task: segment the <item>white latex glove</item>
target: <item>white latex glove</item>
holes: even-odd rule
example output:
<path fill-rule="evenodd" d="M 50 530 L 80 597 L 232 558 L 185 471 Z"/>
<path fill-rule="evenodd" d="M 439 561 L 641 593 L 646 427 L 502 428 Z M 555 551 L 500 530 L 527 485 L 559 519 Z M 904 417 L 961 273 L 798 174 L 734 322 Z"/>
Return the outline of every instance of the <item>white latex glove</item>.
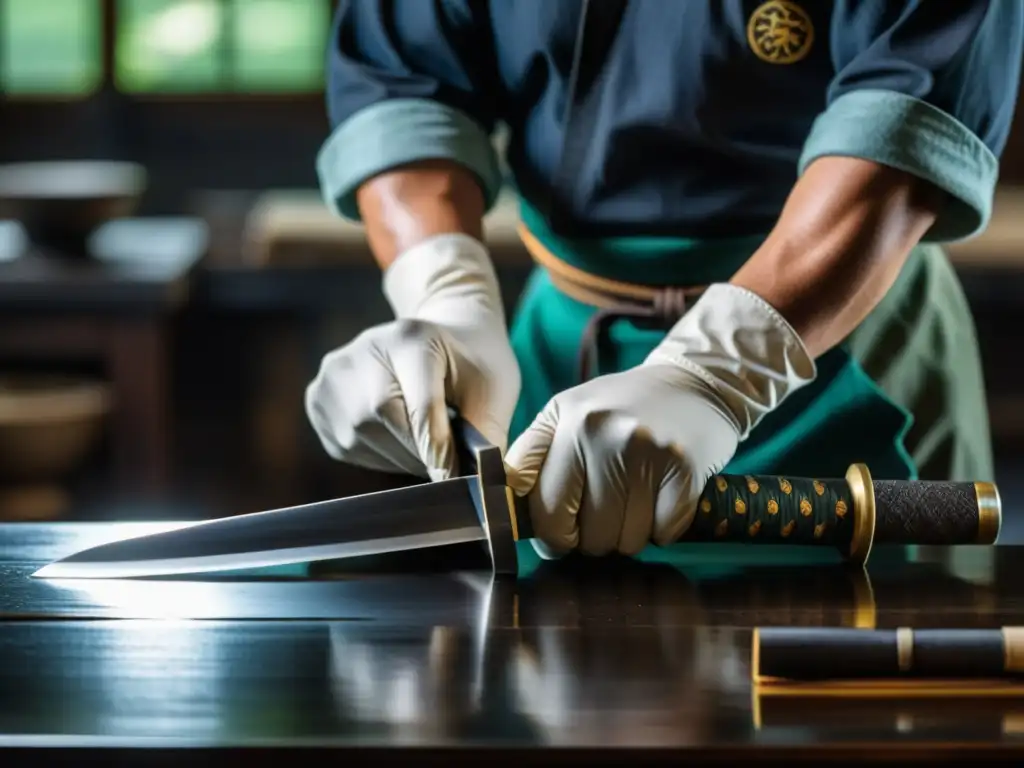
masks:
<path fill-rule="evenodd" d="M 460 233 L 432 237 L 399 256 L 384 273 L 384 291 L 397 320 L 368 329 L 348 344 L 327 354 L 305 397 L 307 415 L 327 453 L 335 459 L 375 470 L 406 473 L 438 480 L 452 475 L 456 461 L 446 407 L 451 404 L 492 443 L 504 448 L 521 384 L 520 371 L 509 341 L 498 283 L 488 252 L 480 241 Z"/>
<path fill-rule="evenodd" d="M 722 469 L 759 420 L 793 391 L 811 382 L 816 374 L 814 363 L 795 332 L 771 306 L 749 291 L 726 283 L 711 286 L 640 366 L 624 372 L 598 377 L 555 396 L 506 454 L 511 485 L 519 495 L 528 495 L 536 548 L 543 557 L 554 557 L 577 548 L 585 554 L 602 555 L 615 551 L 635 555 L 650 542 L 664 546 L 678 539 L 691 524 L 699 498 L 709 478 Z"/>

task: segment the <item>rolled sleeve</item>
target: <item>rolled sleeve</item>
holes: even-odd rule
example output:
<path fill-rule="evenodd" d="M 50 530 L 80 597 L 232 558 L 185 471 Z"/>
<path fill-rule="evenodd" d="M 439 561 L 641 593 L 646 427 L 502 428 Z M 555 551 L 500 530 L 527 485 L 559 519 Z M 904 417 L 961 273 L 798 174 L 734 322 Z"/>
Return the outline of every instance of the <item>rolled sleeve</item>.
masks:
<path fill-rule="evenodd" d="M 816 120 L 800 157 L 800 173 L 817 158 L 832 155 L 856 157 L 869 160 L 905 171 L 930 182 L 947 193 L 949 198 L 938 220 L 928 233 L 927 240 L 950 241 L 966 238 L 984 229 L 991 216 L 992 201 L 999 172 L 999 159 L 973 131 L 954 117 L 929 103 L 898 92 L 881 90 L 860 90 L 841 96 Z"/>
<path fill-rule="evenodd" d="M 950 242 L 972 237 L 988 225 L 999 172 L 999 159 L 1009 132 L 1018 90 L 1024 28 L 1024 6 L 1016 0 L 960 0 L 948 4 L 917 0 L 887 3 L 885 14 L 864 15 L 870 4 L 837 1 L 832 34 L 837 73 L 829 90 L 827 109 L 816 119 L 803 147 L 799 165 L 800 174 L 817 158 L 832 155 L 859 157 L 902 170 L 928 181 L 948 194 L 947 201 L 924 239 L 930 242 Z"/>
<path fill-rule="evenodd" d="M 360 217 L 355 195 L 361 184 L 387 170 L 421 160 L 451 159 L 475 175 L 490 209 L 503 186 L 500 165 L 491 138 L 498 119 L 500 86 L 486 6 L 467 0 L 341 0 L 336 10 L 327 60 L 327 101 L 332 130 L 317 156 L 316 169 L 324 202 L 340 216 L 358 221 Z"/>
<path fill-rule="evenodd" d="M 487 207 L 491 207 L 501 191 L 502 177 L 497 156 L 489 136 L 475 120 L 459 110 L 436 101 L 420 99 L 396 99 L 382 102 L 363 108 L 335 129 L 318 154 L 317 169 L 320 186 L 326 203 L 340 215 L 353 220 L 360 219 L 355 197 L 360 184 L 389 169 L 420 160 L 445 159 L 459 163 L 475 174 L 485 195 Z"/>

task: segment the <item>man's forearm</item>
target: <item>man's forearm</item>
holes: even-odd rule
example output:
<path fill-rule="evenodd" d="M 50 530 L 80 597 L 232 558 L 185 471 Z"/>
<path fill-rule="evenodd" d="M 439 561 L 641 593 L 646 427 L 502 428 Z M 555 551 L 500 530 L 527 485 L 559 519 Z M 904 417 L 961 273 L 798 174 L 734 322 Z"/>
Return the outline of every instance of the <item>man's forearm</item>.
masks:
<path fill-rule="evenodd" d="M 944 195 L 931 185 L 901 171 L 856 158 L 826 157 L 811 164 L 792 190 L 777 225 L 761 247 L 730 281 L 759 295 L 780 312 L 799 334 L 813 358 L 821 355 L 845 339 L 883 298 L 900 272 L 910 252 L 935 221 Z"/>
<path fill-rule="evenodd" d="M 439 160 L 418 162 L 392 170 L 368 181 L 358 191 L 357 200 L 371 249 L 379 265 L 384 270 L 403 252 L 429 238 L 439 234 L 460 233 L 481 239 L 485 206 L 485 198 L 473 174 L 458 164 L 448 161 Z"/>

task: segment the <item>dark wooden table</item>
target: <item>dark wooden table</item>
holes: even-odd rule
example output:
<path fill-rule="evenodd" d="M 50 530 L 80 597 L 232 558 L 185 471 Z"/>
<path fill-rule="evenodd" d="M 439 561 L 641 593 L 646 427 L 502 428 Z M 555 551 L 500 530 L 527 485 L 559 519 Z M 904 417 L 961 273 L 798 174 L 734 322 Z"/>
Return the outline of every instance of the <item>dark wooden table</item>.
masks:
<path fill-rule="evenodd" d="M 1024 558 L 1019 547 L 920 552 L 877 549 L 867 572 L 848 569 L 826 550 L 794 565 L 784 549 L 750 548 L 740 566 L 733 548 L 681 549 L 649 561 L 532 562 L 516 584 L 492 583 L 487 573 L 426 567 L 423 555 L 308 571 L 302 568 L 197 580 L 44 582 L 28 577 L 37 566 L 91 544 L 159 528 L 160 524 L 8 524 L 0 531 L 0 765 L 218 763 L 228 757 L 253 758 L 255 748 L 287 751 L 277 759 L 337 760 L 341 751 L 403 748 L 423 762 L 605 762 L 819 762 L 823 759 L 905 762 L 1024 757 L 1024 700 L 772 702 L 755 696 L 748 676 L 750 628 L 761 625 L 818 625 L 876 627 L 999 626 L 1024 620 Z M 465 550 L 451 564 L 473 562 Z"/>

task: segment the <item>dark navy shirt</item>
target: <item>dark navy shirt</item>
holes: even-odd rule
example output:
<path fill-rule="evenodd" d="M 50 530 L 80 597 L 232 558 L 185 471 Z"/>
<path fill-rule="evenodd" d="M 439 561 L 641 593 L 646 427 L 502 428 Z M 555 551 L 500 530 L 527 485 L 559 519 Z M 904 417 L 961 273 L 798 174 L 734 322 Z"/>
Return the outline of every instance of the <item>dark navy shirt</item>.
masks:
<path fill-rule="evenodd" d="M 581 73 L 586 97 L 569 109 L 570 77 L 579 36 L 582 0 L 341 0 L 336 14 L 328 58 L 327 101 L 334 131 L 320 156 L 319 171 L 325 196 L 343 215 L 358 216 L 351 195 L 364 179 L 403 162 L 426 157 L 452 157 L 478 174 L 491 200 L 497 192 L 493 160 L 482 144 L 500 121 L 510 128 L 508 162 L 515 186 L 528 203 L 556 217 L 563 232 L 572 236 L 637 234 L 711 238 L 767 233 L 800 172 L 818 156 L 836 154 L 863 157 L 910 171 L 942 187 L 953 201 L 933 233 L 937 239 L 958 239 L 978 231 L 987 222 L 999 164 L 1015 107 L 1024 33 L 1023 0 L 773 0 L 628 0 L 602 55 Z M 603 14 L 609 5 L 596 0 L 588 13 Z"/>

